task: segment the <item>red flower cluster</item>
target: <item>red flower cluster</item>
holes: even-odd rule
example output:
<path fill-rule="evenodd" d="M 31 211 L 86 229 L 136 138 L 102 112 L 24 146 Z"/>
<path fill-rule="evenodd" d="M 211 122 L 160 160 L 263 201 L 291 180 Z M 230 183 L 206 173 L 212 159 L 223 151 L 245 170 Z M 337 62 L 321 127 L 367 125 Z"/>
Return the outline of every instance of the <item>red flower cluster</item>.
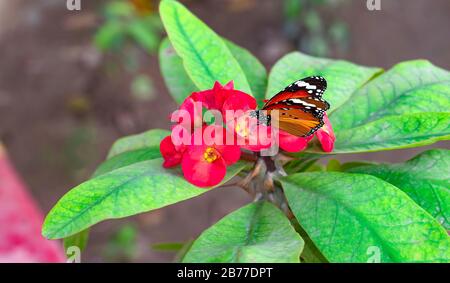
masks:
<path fill-rule="evenodd" d="M 182 170 L 186 179 L 193 184 L 200 187 L 209 187 L 219 184 L 223 179 L 226 173 L 226 167 L 235 163 L 240 159 L 241 148 L 253 151 L 259 151 L 271 147 L 271 127 L 257 123 L 256 119 L 243 114 L 256 109 L 257 105 L 256 100 L 251 96 L 241 91 L 234 89 L 233 81 L 223 86 L 217 81 L 212 89 L 193 93 L 187 97 L 178 110 L 170 118 L 177 123 L 172 129 L 172 134 L 161 141 L 160 150 L 164 160 L 163 167 L 168 168 L 181 164 Z M 279 147 L 288 152 L 297 152 L 305 149 L 313 136 L 304 138 L 294 136 L 279 130 Z M 335 137 L 328 118 L 324 116 L 325 125 L 315 133 L 324 151 L 328 152 L 332 151 Z M 210 125 L 204 122 L 202 115 L 203 108 L 209 110 L 214 115 L 214 122 Z M 239 113 L 234 115 L 229 117 L 229 113 Z"/>

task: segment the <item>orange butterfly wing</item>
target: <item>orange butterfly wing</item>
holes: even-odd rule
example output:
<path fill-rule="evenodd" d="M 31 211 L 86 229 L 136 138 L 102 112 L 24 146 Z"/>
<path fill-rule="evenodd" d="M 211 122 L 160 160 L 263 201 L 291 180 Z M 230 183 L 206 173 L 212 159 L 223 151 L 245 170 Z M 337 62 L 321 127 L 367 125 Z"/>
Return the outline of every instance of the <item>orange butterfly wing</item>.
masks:
<path fill-rule="evenodd" d="M 271 125 L 277 126 L 278 128 L 296 136 L 308 136 L 315 132 L 318 129 L 323 126 L 323 120 L 314 116 L 313 114 L 299 110 L 295 109 L 291 109 L 287 110 L 279 110 L 276 116 L 270 109 L 267 113 L 271 116 Z"/>
<path fill-rule="evenodd" d="M 322 77 L 314 76 L 297 81 L 287 87 L 276 95 L 265 104 L 263 108 L 271 118 L 273 124 L 277 123 L 280 129 L 296 136 L 309 136 L 323 126 L 323 116 L 325 111 L 329 109 L 329 104 L 321 98 L 327 86 L 326 80 Z"/>

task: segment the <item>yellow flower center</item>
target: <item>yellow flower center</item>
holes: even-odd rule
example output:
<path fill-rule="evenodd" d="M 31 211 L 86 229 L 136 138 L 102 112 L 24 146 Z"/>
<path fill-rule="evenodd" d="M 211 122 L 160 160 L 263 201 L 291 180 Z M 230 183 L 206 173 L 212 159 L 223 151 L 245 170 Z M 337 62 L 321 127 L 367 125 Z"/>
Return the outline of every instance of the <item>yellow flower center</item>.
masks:
<path fill-rule="evenodd" d="M 211 163 L 218 159 L 220 157 L 220 153 L 214 148 L 213 147 L 209 147 L 205 150 L 204 154 L 204 158 L 207 162 Z"/>
<path fill-rule="evenodd" d="M 245 121 L 241 121 L 243 122 L 238 122 L 235 128 L 236 133 L 243 137 L 247 137 L 249 134 L 249 130 L 247 126 Z"/>

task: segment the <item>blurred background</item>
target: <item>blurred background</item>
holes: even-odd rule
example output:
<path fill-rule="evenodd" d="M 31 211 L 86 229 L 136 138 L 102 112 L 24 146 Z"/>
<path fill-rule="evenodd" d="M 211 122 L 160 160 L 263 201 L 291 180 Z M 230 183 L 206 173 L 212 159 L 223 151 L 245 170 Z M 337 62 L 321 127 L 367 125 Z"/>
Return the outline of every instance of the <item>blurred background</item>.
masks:
<path fill-rule="evenodd" d="M 160 74 L 157 55 L 159 42 L 164 36 L 157 12 L 158 0 L 81 1 L 82 11 L 67 11 L 65 0 L 0 0 L 0 140 L 17 172 L 28 188 L 28 192 L 45 215 L 60 197 L 72 187 L 89 178 L 96 166 L 104 159 L 109 148 L 116 139 L 122 136 L 141 132 L 151 128 L 169 128 L 169 121 L 165 118 L 177 107 L 169 95 Z M 439 67 L 450 69 L 450 0 L 381 0 L 381 11 L 369 11 L 364 0 L 186 0 L 182 2 L 219 34 L 250 50 L 269 68 L 282 56 L 288 52 L 297 50 L 314 55 L 350 60 L 358 64 L 388 68 L 401 61 L 412 59 L 427 59 Z M 96 262 L 111 261 L 115 262 L 172 261 L 175 253 L 156 249 L 154 245 L 164 242 L 185 242 L 195 238 L 204 230 L 226 214 L 251 200 L 244 192 L 231 188 L 215 190 L 189 201 L 127 219 L 103 222 L 93 228 L 87 249 L 82 255 L 82 261 Z M 350 157 L 380 161 L 398 162 L 408 159 L 425 148 L 368 154 Z M 434 147 L 449 147 L 444 143 L 437 143 Z M 341 160 L 351 160 L 345 155 Z"/>

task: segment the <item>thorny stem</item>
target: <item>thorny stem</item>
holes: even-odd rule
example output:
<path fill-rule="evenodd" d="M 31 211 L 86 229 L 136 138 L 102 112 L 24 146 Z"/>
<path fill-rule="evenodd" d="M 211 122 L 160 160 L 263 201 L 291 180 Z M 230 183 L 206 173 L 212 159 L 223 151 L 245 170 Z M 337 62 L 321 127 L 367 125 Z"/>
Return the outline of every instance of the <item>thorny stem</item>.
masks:
<path fill-rule="evenodd" d="M 257 155 L 255 164 L 252 171 L 237 184 L 253 197 L 255 201 L 266 200 L 272 203 L 281 209 L 290 220 L 295 218 L 289 206 L 282 188 L 274 182 L 274 178 L 281 176 L 285 176 L 286 174 L 281 164 L 286 162 L 286 156 L 282 155 L 278 155 L 274 157 Z"/>
<path fill-rule="evenodd" d="M 253 161 L 253 162 L 257 161 L 257 156 L 255 154 L 246 152 L 242 152 L 241 155 L 241 159 L 248 161 Z"/>

